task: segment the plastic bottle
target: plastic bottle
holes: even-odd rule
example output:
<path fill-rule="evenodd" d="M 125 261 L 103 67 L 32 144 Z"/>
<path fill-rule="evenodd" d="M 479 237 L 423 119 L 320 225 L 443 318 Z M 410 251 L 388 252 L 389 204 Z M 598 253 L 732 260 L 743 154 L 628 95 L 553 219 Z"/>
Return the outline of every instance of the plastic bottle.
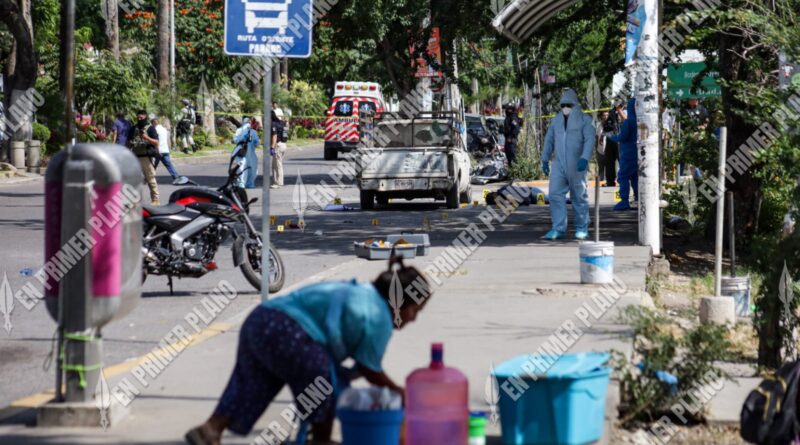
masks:
<path fill-rule="evenodd" d="M 443 344 L 434 342 L 431 349 L 431 362 L 429 367 L 418 369 L 411 373 L 406 380 L 406 405 L 405 409 L 406 419 L 405 445 L 467 445 L 468 439 L 469 412 L 468 407 L 468 380 L 458 369 L 445 367 L 443 360 Z"/>

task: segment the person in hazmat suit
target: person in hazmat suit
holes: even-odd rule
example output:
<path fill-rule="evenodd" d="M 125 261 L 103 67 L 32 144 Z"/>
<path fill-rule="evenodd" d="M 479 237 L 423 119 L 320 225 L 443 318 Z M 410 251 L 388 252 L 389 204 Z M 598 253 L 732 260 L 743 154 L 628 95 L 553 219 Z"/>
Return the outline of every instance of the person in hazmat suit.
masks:
<path fill-rule="evenodd" d="M 586 177 L 589 161 L 594 152 L 595 138 L 595 129 L 591 117 L 581 110 L 577 94 L 571 89 L 566 89 L 562 95 L 560 102 L 561 111 L 552 120 L 545 136 L 542 169 L 545 175 L 550 176 L 549 193 L 552 227 L 544 238 L 551 240 L 563 238 L 566 234 L 568 222 L 566 204 L 566 195 L 569 190 L 574 212 L 575 238 L 579 240 L 587 239 L 590 220 Z M 551 158 L 554 158 L 551 170 Z"/>
<path fill-rule="evenodd" d="M 237 144 L 232 155 L 235 159 L 235 163 L 238 165 L 240 176 L 236 179 L 237 187 L 250 189 L 255 188 L 255 184 L 258 173 L 258 159 L 256 151 L 260 143 L 258 132 L 260 127 L 258 119 L 252 118 L 239 129 L 234 136 L 233 143 Z"/>
<path fill-rule="evenodd" d="M 638 136 L 637 119 L 635 108 L 636 101 L 634 97 L 628 100 L 627 111 L 627 115 L 625 121 L 620 125 L 620 134 L 607 136 L 609 139 L 619 143 L 619 169 L 618 174 L 619 194 L 621 201 L 614 206 L 614 210 L 619 211 L 632 209 L 629 202 L 630 193 L 630 189 L 633 188 L 635 201 L 638 201 L 638 172 L 637 149 Z"/>

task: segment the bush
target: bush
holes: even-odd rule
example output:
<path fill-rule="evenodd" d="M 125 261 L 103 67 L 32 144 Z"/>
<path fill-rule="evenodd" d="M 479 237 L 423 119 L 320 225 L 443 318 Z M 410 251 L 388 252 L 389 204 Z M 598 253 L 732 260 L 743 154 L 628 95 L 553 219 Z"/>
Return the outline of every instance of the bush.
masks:
<path fill-rule="evenodd" d="M 712 380 L 729 377 L 726 373 L 715 366 L 714 362 L 722 360 L 729 356 L 730 343 L 727 337 L 728 328 L 723 326 L 699 324 L 688 328 L 681 326 L 672 318 L 650 309 L 639 306 L 628 306 L 623 311 L 621 321 L 634 329 L 633 348 L 633 357 L 627 357 L 619 351 L 612 352 L 612 364 L 620 382 L 621 403 L 620 408 L 620 423 L 627 428 L 642 422 L 652 422 L 669 412 L 671 406 L 681 400 L 695 396 L 697 389 L 707 383 L 707 376 L 713 376 Z M 664 382 L 657 373 L 666 371 L 678 380 L 674 386 Z M 690 420 L 701 421 L 705 415 L 702 409 L 695 413 L 684 413 Z"/>
<path fill-rule="evenodd" d="M 193 136 L 195 142 L 199 149 L 209 146 L 209 140 L 207 132 L 201 128 L 197 128 Z"/>
<path fill-rule="evenodd" d="M 522 181 L 530 181 L 538 178 L 541 170 L 538 162 L 533 158 L 523 152 L 519 152 L 517 157 L 511 167 L 509 173 L 510 177 Z"/>
<path fill-rule="evenodd" d="M 217 137 L 222 140 L 227 142 L 228 141 L 233 137 L 233 134 L 227 126 L 217 126 L 216 131 Z"/>
<path fill-rule="evenodd" d="M 48 145 L 51 135 L 50 129 L 46 126 L 38 122 L 33 122 L 32 125 L 33 139 L 41 142 L 41 146 L 40 151 L 42 157 L 49 154 L 47 150 Z M 56 144 L 52 144 L 56 147 L 59 146 Z"/>

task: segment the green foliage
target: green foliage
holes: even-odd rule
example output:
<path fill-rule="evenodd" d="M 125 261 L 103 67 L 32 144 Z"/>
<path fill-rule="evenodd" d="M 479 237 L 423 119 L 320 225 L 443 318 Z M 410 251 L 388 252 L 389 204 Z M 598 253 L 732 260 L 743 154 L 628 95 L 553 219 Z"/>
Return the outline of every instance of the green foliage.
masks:
<path fill-rule="evenodd" d="M 48 150 L 48 148 L 51 144 L 47 144 L 51 136 L 51 132 L 48 127 L 38 122 L 32 122 L 32 134 L 33 140 L 37 140 L 41 142 L 40 149 L 41 157 L 52 154 Z M 56 152 L 58 149 L 58 144 L 52 144 L 53 148 L 54 146 Z"/>
<path fill-rule="evenodd" d="M 520 150 L 517 157 L 511 167 L 509 173 L 510 177 L 522 181 L 530 181 L 538 178 L 541 173 L 541 164 L 533 157 Z"/>
<path fill-rule="evenodd" d="M 193 138 L 199 149 L 201 149 L 205 147 L 209 147 L 210 145 L 208 133 L 202 128 L 197 128 L 194 133 Z"/>
<path fill-rule="evenodd" d="M 135 78 L 130 68 L 123 62 L 118 62 L 107 52 L 101 52 L 97 58 L 91 58 L 90 54 L 84 51 L 78 51 L 76 59 L 75 82 L 75 100 L 76 108 L 84 113 L 106 114 L 110 116 L 119 111 L 128 112 L 133 109 L 144 107 L 147 102 L 146 89 L 139 79 Z"/>
<path fill-rule="evenodd" d="M 286 97 L 281 99 L 284 101 L 278 101 L 279 105 L 288 107 L 292 112 L 293 116 L 301 117 L 325 115 L 328 105 L 327 98 L 319 86 L 301 80 L 297 80 L 292 82 L 291 86 Z"/>
<path fill-rule="evenodd" d="M 622 322 L 631 326 L 634 332 L 633 349 L 634 355 L 631 359 L 618 351 L 614 351 L 612 361 L 615 372 L 620 381 L 622 400 L 620 412 L 621 422 L 626 427 L 634 426 L 639 422 L 652 422 L 668 411 L 669 407 L 694 391 L 706 381 L 706 376 L 712 375 L 718 378 L 728 378 L 727 374 L 715 366 L 714 362 L 725 359 L 729 355 L 730 343 L 727 337 L 727 327 L 701 324 L 684 329 L 673 318 L 656 311 L 636 305 L 626 306 L 622 313 Z M 657 378 L 655 371 L 667 371 L 678 379 L 677 391 Z M 700 421 L 703 415 L 701 410 L 692 420 Z M 642 368 L 637 367 L 641 362 Z"/>

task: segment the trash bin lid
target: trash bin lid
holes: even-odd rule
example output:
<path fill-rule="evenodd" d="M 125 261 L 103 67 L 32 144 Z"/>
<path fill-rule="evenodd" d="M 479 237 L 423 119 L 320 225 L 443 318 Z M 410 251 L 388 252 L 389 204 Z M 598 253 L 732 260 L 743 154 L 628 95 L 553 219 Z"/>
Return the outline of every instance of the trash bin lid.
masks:
<path fill-rule="evenodd" d="M 545 372 L 545 378 L 566 379 L 581 378 L 593 372 L 604 368 L 609 359 L 609 354 L 605 352 L 590 352 L 588 353 L 565 354 L 560 356 L 548 355 L 520 355 L 502 363 L 495 367 L 494 372 L 495 376 L 502 378 L 519 377 L 528 378 L 529 374 L 525 368 L 531 369 L 531 364 L 537 372 L 542 371 L 540 363 L 553 363 Z"/>

